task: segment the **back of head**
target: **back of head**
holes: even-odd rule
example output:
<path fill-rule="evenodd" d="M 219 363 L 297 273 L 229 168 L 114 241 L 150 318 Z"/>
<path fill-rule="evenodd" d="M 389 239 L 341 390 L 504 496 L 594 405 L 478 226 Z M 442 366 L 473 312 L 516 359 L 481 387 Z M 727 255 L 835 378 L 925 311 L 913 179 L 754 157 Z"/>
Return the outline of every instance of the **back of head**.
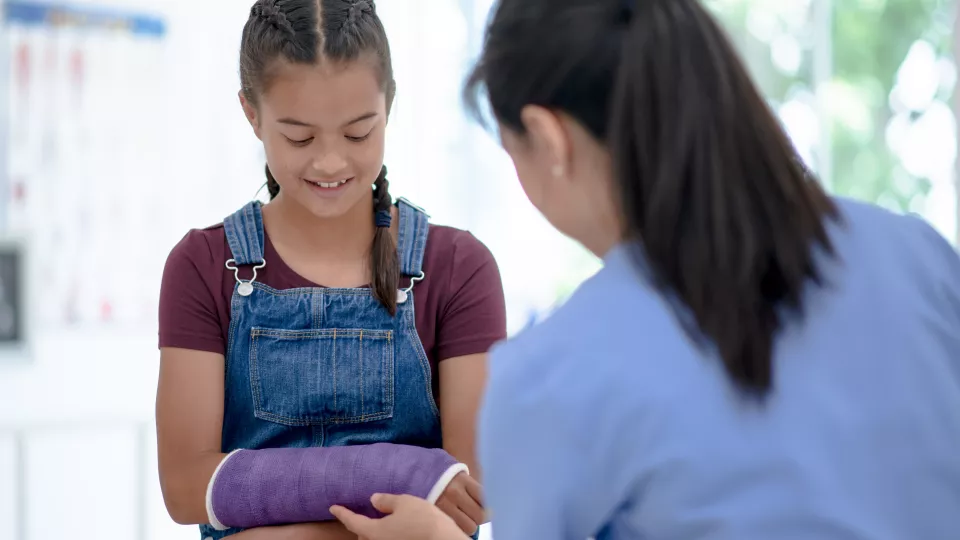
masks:
<path fill-rule="evenodd" d="M 374 0 L 255 0 L 242 33 L 240 59 L 241 93 L 250 104 L 257 106 L 261 98 L 269 89 L 277 68 L 285 63 L 304 66 L 318 66 L 325 63 L 343 65 L 358 61 L 370 61 L 375 70 L 380 89 L 385 95 L 388 115 L 396 90 L 390 50 L 385 29 L 377 13 Z M 377 227 L 370 262 L 374 295 L 392 314 L 396 312 L 396 290 L 399 280 L 399 264 L 394 240 L 388 227 Z M 392 200 L 386 175 L 386 166 L 382 168 L 374 184 L 375 191 L 373 213 L 389 213 Z M 266 170 L 267 186 L 271 199 L 278 197 L 280 186 L 267 166 Z"/>
<path fill-rule="evenodd" d="M 824 221 L 838 215 L 834 204 L 815 181 L 760 94 L 721 28 L 697 0 L 499 0 L 493 11 L 480 59 L 464 93 L 476 112 L 478 90 L 485 90 L 493 113 L 502 126 L 523 135 L 522 109 L 531 104 L 563 112 L 577 121 L 609 150 L 615 173 L 615 191 L 621 207 L 624 239 L 631 240 L 638 260 L 649 266 L 660 289 L 681 299 L 696 324 L 689 329 L 694 337 L 706 337 L 718 351 L 732 380 L 749 393 L 762 396 L 772 387 L 772 352 L 782 307 L 801 309 L 804 284 L 821 280 L 812 258 L 816 244 L 832 252 Z"/>

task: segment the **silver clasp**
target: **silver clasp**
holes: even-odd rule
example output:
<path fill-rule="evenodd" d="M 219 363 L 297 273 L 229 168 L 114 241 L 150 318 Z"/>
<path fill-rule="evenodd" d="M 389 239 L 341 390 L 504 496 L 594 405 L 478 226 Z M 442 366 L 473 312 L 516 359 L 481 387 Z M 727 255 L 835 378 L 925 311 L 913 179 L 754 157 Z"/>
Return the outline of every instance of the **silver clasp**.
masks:
<path fill-rule="evenodd" d="M 252 267 L 252 276 L 250 280 L 244 280 L 239 277 L 239 269 L 234 258 L 225 262 L 225 268 L 233 271 L 237 284 L 237 292 L 242 296 L 246 297 L 251 295 L 254 289 L 253 284 L 257 278 L 257 271 L 265 267 L 267 262 L 264 260 L 260 263 Z"/>
<path fill-rule="evenodd" d="M 411 277 L 409 287 L 397 290 L 397 303 L 400 304 L 404 303 L 409 299 L 409 294 L 412 290 L 414 286 L 417 282 L 421 281 L 425 278 L 425 274 L 421 271 L 418 276 Z"/>

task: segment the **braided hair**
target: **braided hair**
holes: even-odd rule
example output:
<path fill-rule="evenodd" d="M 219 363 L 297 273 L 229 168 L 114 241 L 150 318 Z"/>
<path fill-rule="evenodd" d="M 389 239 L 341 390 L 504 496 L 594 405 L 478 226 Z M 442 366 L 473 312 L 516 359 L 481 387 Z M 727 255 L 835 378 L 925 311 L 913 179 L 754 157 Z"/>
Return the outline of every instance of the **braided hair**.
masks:
<path fill-rule="evenodd" d="M 357 60 L 362 55 L 371 53 L 377 60 L 378 78 L 386 97 L 388 115 L 396 90 L 390 51 L 385 30 L 380 20 L 373 0 L 255 0 L 242 34 L 240 57 L 241 91 L 248 102 L 256 106 L 259 97 L 269 86 L 269 68 L 273 62 L 281 59 L 294 64 L 315 65 L 322 60 L 349 62 Z M 396 313 L 399 281 L 399 263 L 396 244 L 390 231 L 390 210 L 392 203 L 385 165 L 375 181 L 372 214 L 377 226 L 372 246 L 370 262 L 372 291 L 374 296 L 392 315 Z M 271 200 L 279 196 L 280 186 L 267 166 L 265 170 L 267 187 Z"/>

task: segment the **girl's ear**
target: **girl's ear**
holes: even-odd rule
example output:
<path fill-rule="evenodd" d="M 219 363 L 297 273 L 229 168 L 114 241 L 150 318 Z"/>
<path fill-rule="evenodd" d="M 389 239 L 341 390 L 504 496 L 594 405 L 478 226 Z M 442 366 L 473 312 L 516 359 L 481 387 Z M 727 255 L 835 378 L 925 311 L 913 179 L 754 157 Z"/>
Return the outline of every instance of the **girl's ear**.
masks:
<path fill-rule="evenodd" d="M 237 93 L 245 116 L 253 129 L 257 138 L 262 140 L 260 132 L 260 125 L 256 107 L 245 97 L 242 90 Z"/>

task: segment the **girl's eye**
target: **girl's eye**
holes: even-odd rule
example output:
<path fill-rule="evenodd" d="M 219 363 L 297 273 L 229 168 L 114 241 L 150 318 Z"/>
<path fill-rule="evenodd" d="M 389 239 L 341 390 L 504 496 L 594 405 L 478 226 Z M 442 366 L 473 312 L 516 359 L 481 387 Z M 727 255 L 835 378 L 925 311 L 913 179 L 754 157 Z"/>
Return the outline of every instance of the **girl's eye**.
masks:
<path fill-rule="evenodd" d="M 347 135 L 346 137 L 349 141 L 358 143 L 367 140 L 372 132 L 372 129 L 371 132 L 369 132 L 365 135 L 357 137 Z"/>
<path fill-rule="evenodd" d="M 303 140 L 296 140 L 285 137 L 289 143 L 295 146 L 300 147 L 308 145 L 309 143 L 313 141 L 313 137 L 308 138 Z"/>

